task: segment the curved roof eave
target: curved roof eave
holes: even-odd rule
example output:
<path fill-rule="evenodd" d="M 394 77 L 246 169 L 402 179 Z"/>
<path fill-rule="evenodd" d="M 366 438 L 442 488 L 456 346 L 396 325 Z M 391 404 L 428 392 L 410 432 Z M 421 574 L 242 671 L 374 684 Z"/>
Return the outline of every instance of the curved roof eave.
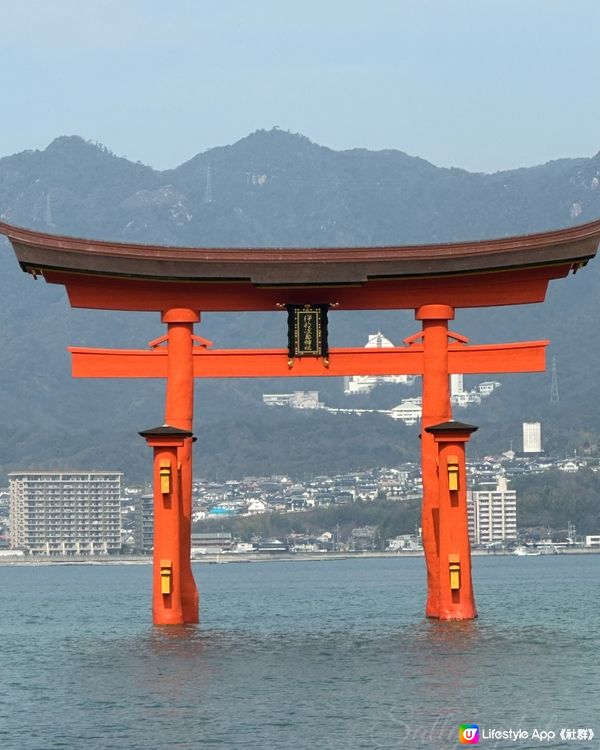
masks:
<path fill-rule="evenodd" d="M 547 232 L 480 241 L 397 246 L 296 248 L 195 248 L 132 244 L 85 239 L 43 233 L 0 222 L 0 234 L 6 235 L 12 244 L 22 269 L 29 272 L 60 271 L 87 275 L 114 276 L 153 280 L 207 281 L 248 281 L 257 285 L 300 284 L 357 284 L 373 279 L 380 279 L 458 275 L 565 264 L 577 267 L 595 256 L 600 240 L 600 219 L 589 223 Z"/>

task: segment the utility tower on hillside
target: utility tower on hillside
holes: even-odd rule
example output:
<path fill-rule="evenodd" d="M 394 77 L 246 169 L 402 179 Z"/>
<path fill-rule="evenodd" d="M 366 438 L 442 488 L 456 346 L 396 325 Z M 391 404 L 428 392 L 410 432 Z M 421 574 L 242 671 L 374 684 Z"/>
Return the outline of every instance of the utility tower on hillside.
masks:
<path fill-rule="evenodd" d="M 213 202 L 212 189 L 212 177 L 211 168 L 209 164 L 206 169 L 206 180 L 204 200 L 204 204 L 208 205 Z"/>
<path fill-rule="evenodd" d="M 558 386 L 557 367 L 556 356 L 553 356 L 552 363 L 552 371 L 551 390 L 550 399 L 551 403 L 559 403 L 559 391 Z"/>

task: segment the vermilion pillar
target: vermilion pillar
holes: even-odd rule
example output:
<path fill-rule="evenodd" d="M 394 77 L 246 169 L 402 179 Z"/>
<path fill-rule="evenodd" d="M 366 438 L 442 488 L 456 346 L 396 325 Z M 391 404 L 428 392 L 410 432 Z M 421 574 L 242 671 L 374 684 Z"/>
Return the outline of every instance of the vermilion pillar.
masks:
<path fill-rule="evenodd" d="M 181 466 L 178 456 L 186 440 L 191 439 L 193 433 L 166 425 L 139 433 L 153 449 L 154 538 L 153 567 L 153 597 L 152 601 L 153 621 L 155 625 L 179 625 L 186 622 L 183 606 L 182 569 L 180 557 L 182 537 L 182 499 Z"/>
<path fill-rule="evenodd" d="M 437 450 L 439 501 L 439 619 L 446 620 L 474 619 L 477 615 L 472 584 L 470 543 L 468 534 L 467 487 L 465 446 L 471 435 L 478 427 L 458 422 L 450 421 L 427 427 L 424 431 L 433 437 Z"/>
<path fill-rule="evenodd" d="M 191 566 L 192 469 L 192 442 L 194 391 L 193 352 L 193 325 L 201 319 L 198 311 L 185 308 L 174 308 L 163 312 L 161 321 L 168 325 L 167 345 L 168 349 L 167 380 L 165 412 L 165 423 L 190 432 L 190 436 L 184 439 L 183 444 L 177 452 L 181 466 L 182 508 L 179 555 L 180 563 L 183 618 L 185 623 L 197 623 L 199 619 L 199 597 Z"/>
<path fill-rule="evenodd" d="M 439 617 L 440 611 L 440 528 L 438 474 L 437 469 L 437 449 L 432 435 L 425 430 L 428 426 L 449 420 L 452 415 L 451 411 L 448 368 L 448 320 L 454 319 L 454 309 L 446 305 L 429 304 L 419 307 L 415 313 L 416 320 L 422 320 L 423 364 L 422 401 L 422 430 L 421 434 L 423 495 L 422 512 L 422 538 L 427 571 L 427 590 L 426 613 L 428 617 Z"/>

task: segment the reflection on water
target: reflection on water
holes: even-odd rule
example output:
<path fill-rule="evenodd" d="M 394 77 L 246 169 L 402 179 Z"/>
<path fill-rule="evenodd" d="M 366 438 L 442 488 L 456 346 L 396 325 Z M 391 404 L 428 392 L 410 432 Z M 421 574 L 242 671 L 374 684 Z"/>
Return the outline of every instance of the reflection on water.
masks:
<path fill-rule="evenodd" d="M 150 626 L 150 568 L 137 567 L 2 567 L 3 686 L 0 696 L 0 747 L 21 750 L 56 748 L 225 748 L 446 748 L 456 746 L 459 723 L 471 722 L 498 727 L 593 726 L 600 701 L 598 590 L 600 556 L 562 558 L 476 559 L 475 580 L 480 617 L 477 621 L 441 623 L 423 618 L 424 578 L 421 559 L 352 560 L 334 565 L 325 563 L 195 566 L 202 597 L 202 625 L 155 629 Z"/>

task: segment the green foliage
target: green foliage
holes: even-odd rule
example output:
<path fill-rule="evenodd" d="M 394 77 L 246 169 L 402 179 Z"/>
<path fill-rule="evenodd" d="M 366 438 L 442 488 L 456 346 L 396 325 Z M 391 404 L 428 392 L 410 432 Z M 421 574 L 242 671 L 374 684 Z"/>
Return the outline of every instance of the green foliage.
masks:
<path fill-rule="evenodd" d="M 393 466 L 409 460 L 418 461 L 417 428 L 410 429 L 387 418 L 382 419 L 377 415 L 332 415 L 320 412 L 304 412 L 266 407 L 240 417 L 221 417 L 206 423 L 200 434 L 196 449 L 198 473 L 209 477 L 238 478 L 249 475 L 263 476 L 275 473 L 288 475 L 294 478 L 306 478 L 319 474 L 331 474 L 383 466 Z"/>
<path fill-rule="evenodd" d="M 531 527 L 545 527 L 557 530 L 566 530 L 569 522 L 574 524 L 579 534 L 591 534 L 600 532 L 600 474 L 584 469 L 574 473 L 566 473 L 559 470 L 515 480 L 512 487 L 518 491 L 518 511 L 517 518 L 519 528 L 524 529 Z"/>

